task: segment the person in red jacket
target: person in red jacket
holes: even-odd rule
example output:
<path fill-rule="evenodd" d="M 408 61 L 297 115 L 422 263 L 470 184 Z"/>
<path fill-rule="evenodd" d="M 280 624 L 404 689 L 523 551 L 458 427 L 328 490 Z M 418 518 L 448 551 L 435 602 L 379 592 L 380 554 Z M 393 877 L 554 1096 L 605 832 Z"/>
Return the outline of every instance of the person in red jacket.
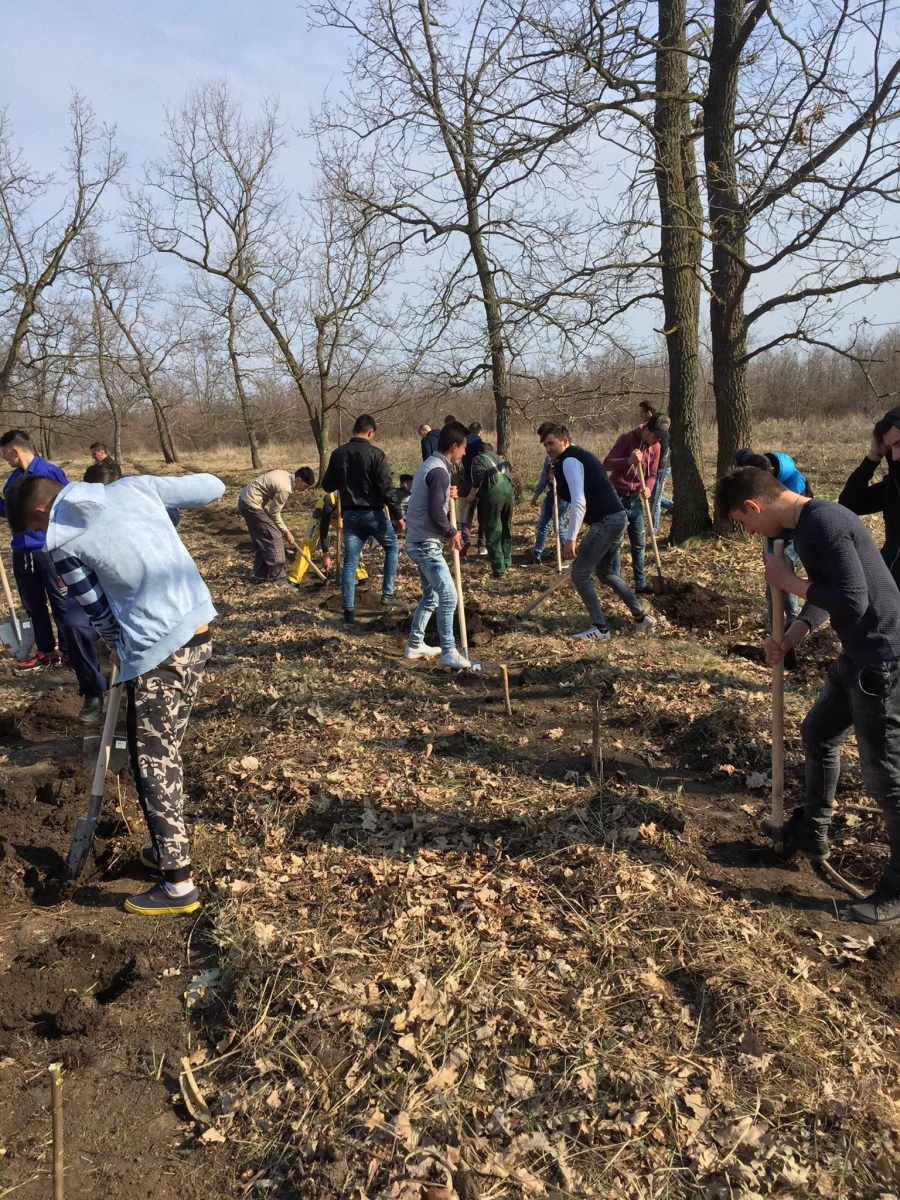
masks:
<path fill-rule="evenodd" d="M 604 460 L 603 464 L 625 511 L 628 521 L 626 530 L 631 548 L 635 590 L 639 594 L 649 594 L 645 573 L 645 548 L 646 538 L 643 498 L 649 499 L 656 481 L 660 458 L 660 435 L 667 433 L 672 423 L 665 413 L 654 413 L 646 423 L 621 435 Z M 620 551 L 613 564 L 613 574 L 620 574 Z M 641 482 L 641 470 L 643 474 L 643 489 Z"/>

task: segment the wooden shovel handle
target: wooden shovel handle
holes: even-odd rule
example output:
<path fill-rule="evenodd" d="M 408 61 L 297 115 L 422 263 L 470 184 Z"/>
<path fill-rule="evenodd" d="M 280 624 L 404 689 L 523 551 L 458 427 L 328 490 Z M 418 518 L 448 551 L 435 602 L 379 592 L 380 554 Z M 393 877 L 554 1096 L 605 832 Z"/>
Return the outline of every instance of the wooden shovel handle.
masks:
<path fill-rule="evenodd" d="M 12 625 L 18 642 L 21 646 L 22 637 L 21 628 L 16 612 L 14 602 L 2 558 L 0 555 L 0 582 L 9 611 Z"/>
<path fill-rule="evenodd" d="M 454 577 L 458 600 L 458 608 L 460 635 L 463 656 L 468 660 L 468 650 L 467 631 L 462 581 L 460 551 L 454 547 L 452 553 L 453 557 Z M 450 519 L 453 526 L 458 529 L 456 501 L 452 496 L 450 502 Z"/>
<path fill-rule="evenodd" d="M 659 580 L 663 582 L 664 578 L 656 537 L 653 525 L 652 513 L 650 508 L 649 499 L 643 494 L 646 487 L 642 463 L 637 463 L 639 475 L 643 508 L 654 555 Z"/>
<path fill-rule="evenodd" d="M 772 668 L 772 753 L 771 776 L 771 815 L 774 828 L 780 830 L 784 821 L 784 665 L 783 660 Z M 783 589 L 771 587 L 772 613 L 772 638 L 779 646 L 784 638 L 784 612 Z M 774 554 L 779 560 L 784 558 L 784 541 L 778 538 L 774 543 Z"/>

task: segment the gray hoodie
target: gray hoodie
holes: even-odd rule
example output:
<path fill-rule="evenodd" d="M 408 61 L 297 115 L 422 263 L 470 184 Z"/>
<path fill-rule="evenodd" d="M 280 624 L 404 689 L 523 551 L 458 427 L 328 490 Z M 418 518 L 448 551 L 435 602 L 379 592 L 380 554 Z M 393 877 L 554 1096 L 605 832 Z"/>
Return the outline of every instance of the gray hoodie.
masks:
<path fill-rule="evenodd" d="M 63 578 L 105 638 L 112 626 L 121 663 L 120 679 L 125 682 L 153 669 L 186 643 L 198 628 L 217 616 L 209 590 L 174 527 L 166 508 L 198 508 L 223 496 L 225 485 L 211 474 L 180 477 L 129 476 L 108 485 L 71 483 L 58 494 L 50 513 L 46 545 Z"/>

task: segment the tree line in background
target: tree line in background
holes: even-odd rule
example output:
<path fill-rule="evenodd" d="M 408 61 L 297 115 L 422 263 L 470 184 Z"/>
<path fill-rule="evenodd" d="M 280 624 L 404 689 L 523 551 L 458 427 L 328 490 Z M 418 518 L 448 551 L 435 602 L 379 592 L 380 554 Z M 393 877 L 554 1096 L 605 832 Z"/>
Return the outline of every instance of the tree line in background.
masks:
<path fill-rule="evenodd" d="M 344 90 L 320 108 L 299 142 L 271 100 L 249 114 L 222 82 L 202 82 L 165 116 L 159 157 L 129 173 L 114 136 L 80 95 L 73 98 L 68 156 L 56 177 L 34 172 L 0 118 L 0 412 L 4 423 L 28 423 L 49 455 L 58 439 L 106 433 L 115 457 L 153 438 L 166 460 L 225 441 L 245 442 L 255 468 L 264 442 L 313 436 L 322 465 L 355 411 L 373 410 L 383 428 L 406 429 L 449 407 L 479 416 L 507 453 L 513 427 L 555 414 L 584 426 L 619 423 L 643 395 L 660 400 L 673 416 L 674 539 L 680 540 L 710 527 L 701 448 L 703 422 L 717 423 L 719 471 L 751 437 L 753 415 L 877 410 L 898 390 L 900 337 L 862 315 L 861 301 L 900 278 L 900 47 L 890 0 L 810 0 L 802 5 L 742 0 L 570 3 L 565 0 L 487 0 L 477 6 L 417 0 L 315 0 L 310 20 L 348 32 L 353 56 Z M 281 180 L 287 157 L 312 149 L 313 183 L 301 197 Z"/>

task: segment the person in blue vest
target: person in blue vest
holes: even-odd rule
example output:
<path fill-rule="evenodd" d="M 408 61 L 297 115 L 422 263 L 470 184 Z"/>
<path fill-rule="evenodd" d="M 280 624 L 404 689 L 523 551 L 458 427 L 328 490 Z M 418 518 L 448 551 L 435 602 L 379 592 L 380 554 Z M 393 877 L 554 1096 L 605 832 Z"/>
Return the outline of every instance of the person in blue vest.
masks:
<path fill-rule="evenodd" d="M 811 498 L 813 494 L 807 479 L 798 469 L 792 457 L 781 452 L 769 452 L 759 455 L 748 449 L 741 449 L 734 455 L 735 467 L 755 467 L 769 472 L 789 490 Z M 800 608 L 799 598 L 785 589 L 783 596 L 786 629 L 797 618 Z M 794 530 L 783 530 L 779 536 L 784 543 L 784 555 L 796 568 L 799 564 L 799 558 L 794 547 Z M 767 583 L 766 590 L 768 629 L 772 628 L 772 602 L 771 589 Z M 774 541 L 780 539 L 770 539 L 764 543 L 763 555 L 774 553 Z M 796 657 L 792 656 L 785 661 L 790 670 L 796 665 Z"/>
<path fill-rule="evenodd" d="M 646 612 L 630 587 L 612 568 L 627 522 L 624 507 L 600 459 L 582 447 L 572 445 L 567 426 L 553 425 L 545 429 L 543 445 L 553 464 L 559 497 L 570 505 L 568 522 L 564 537 L 563 558 L 573 562 L 571 573 L 573 582 L 591 618 L 591 627 L 572 636 L 580 640 L 608 640 L 611 635 L 592 580 L 594 574 L 615 592 L 632 614 L 635 631 L 648 631 L 655 623 L 654 618 Z M 580 546 L 575 548 L 582 523 L 589 526 Z"/>
<path fill-rule="evenodd" d="M 22 604 L 32 624 L 35 648 L 17 663 L 17 672 L 33 672 L 63 665 L 61 655 L 66 653 L 65 627 L 66 596 L 50 556 L 46 551 L 44 534 L 38 530 L 28 529 L 12 537 L 12 562 L 14 575 Z M 12 429 L 0 436 L 0 453 L 12 470 L 3 487 L 3 497 L 0 501 L 0 516 L 6 517 L 5 502 L 11 488 L 26 476 L 46 477 L 64 485 L 69 482 L 63 470 L 37 454 L 30 435 L 22 429 Z M 51 613 L 57 629 L 59 640 L 59 652 L 51 620 Z"/>

